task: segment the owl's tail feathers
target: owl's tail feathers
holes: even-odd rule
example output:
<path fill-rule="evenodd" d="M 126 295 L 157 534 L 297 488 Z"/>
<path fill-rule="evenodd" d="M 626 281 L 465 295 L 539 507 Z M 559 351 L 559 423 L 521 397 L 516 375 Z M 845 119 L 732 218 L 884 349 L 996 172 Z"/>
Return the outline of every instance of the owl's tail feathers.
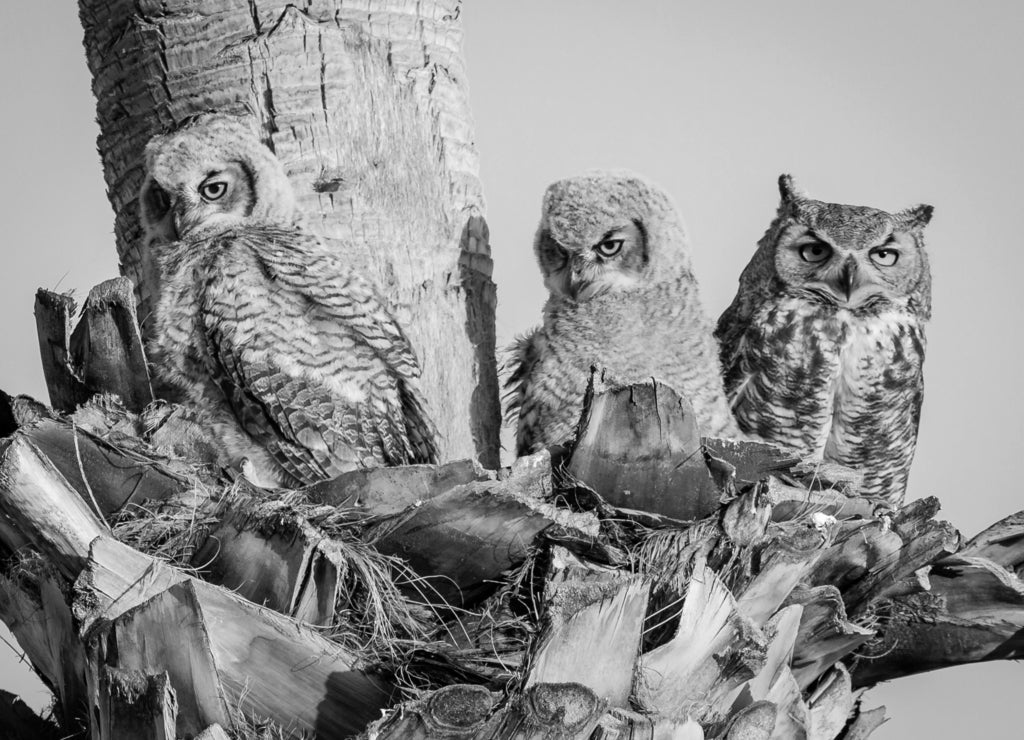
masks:
<path fill-rule="evenodd" d="M 405 425 L 405 460 L 388 461 L 388 465 L 405 464 L 438 464 L 440 457 L 437 428 L 426 411 L 418 385 L 406 381 L 399 384 L 400 401 Z"/>

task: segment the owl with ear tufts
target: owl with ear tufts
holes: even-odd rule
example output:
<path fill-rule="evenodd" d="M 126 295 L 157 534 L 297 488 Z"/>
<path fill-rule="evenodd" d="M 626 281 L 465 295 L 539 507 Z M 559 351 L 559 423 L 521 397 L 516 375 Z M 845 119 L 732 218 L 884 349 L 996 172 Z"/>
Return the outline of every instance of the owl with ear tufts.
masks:
<path fill-rule="evenodd" d="M 726 387 L 734 414 L 742 432 L 806 455 L 852 467 L 863 473 L 862 494 L 894 507 L 902 502 L 916 443 L 923 393 L 924 327 L 930 316 L 930 270 L 922 233 L 931 218 L 932 206 L 922 205 L 892 214 L 873 208 L 820 202 L 797 190 L 790 175 L 779 178 L 781 201 L 777 215 L 741 276 L 738 294 L 717 323 Z"/>
<path fill-rule="evenodd" d="M 673 204 L 665 192 L 633 174 L 598 172 L 554 182 L 545 193 L 534 249 L 549 295 L 543 310 L 543 324 L 512 347 L 508 417 L 517 421 L 517 452 L 521 455 L 573 439 L 592 369 L 599 366 L 607 383 L 624 386 L 654 378 L 674 388 L 692 404 L 702 433 L 720 436 L 736 436 L 736 427 L 727 406 L 712 325 L 702 310 L 697 283 L 691 269 L 687 236 Z"/>
<path fill-rule="evenodd" d="M 313 234 L 296 225 L 295 197 L 282 165 L 243 118 L 206 113 L 149 142 L 145 152 L 146 175 L 139 197 L 145 249 L 152 251 L 159 271 L 159 298 L 148 350 L 158 384 L 169 399 L 196 406 L 205 416 L 233 462 L 247 463 L 246 472 L 257 484 L 295 486 L 329 478 L 352 468 L 437 461 L 435 430 L 426 413 L 418 384 L 420 371 L 413 349 L 377 291 Z"/>

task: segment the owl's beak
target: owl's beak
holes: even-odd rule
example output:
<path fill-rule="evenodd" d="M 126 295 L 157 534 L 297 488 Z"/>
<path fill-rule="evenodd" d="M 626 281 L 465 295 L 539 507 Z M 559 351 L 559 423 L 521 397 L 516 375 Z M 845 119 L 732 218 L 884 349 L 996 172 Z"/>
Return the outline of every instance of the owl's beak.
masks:
<path fill-rule="evenodd" d="M 853 257 L 849 256 L 844 263 L 836 280 L 837 293 L 843 294 L 848 302 L 860 284 L 858 265 Z"/>
<path fill-rule="evenodd" d="M 600 292 L 594 281 L 593 266 L 584 258 L 578 255 L 571 258 L 569 263 L 568 292 L 574 301 L 583 301 L 589 299 Z"/>
<path fill-rule="evenodd" d="M 584 286 L 582 279 L 581 270 L 581 266 L 577 259 L 572 259 L 570 263 L 569 279 L 568 284 L 568 292 L 573 299 L 578 299 L 580 292 Z"/>

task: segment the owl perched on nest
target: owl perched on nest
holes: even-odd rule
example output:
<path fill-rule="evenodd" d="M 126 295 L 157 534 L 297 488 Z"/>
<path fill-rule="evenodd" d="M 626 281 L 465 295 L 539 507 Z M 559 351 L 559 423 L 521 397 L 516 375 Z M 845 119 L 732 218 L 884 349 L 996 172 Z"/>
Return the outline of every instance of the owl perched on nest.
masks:
<path fill-rule="evenodd" d="M 292 486 L 322 480 L 357 467 L 437 461 L 435 430 L 426 414 L 418 385 L 419 366 L 408 340 L 371 284 L 353 272 L 313 234 L 296 225 L 295 197 L 280 162 L 240 118 L 213 114 L 198 116 L 171 133 L 153 138 L 146 148 L 146 177 L 138 198 L 147 247 L 155 251 L 160 272 L 160 293 L 149 350 L 157 381 L 166 386 L 172 398 L 204 409 L 232 461 L 249 460 L 248 474 L 261 484 Z"/>
<path fill-rule="evenodd" d="M 549 296 L 543 310 L 543 324 L 513 347 L 509 413 L 518 418 L 517 449 L 519 456 L 572 439 L 581 411 L 592 367 L 601 367 L 606 382 L 622 386 L 657 378 L 685 396 L 693 406 L 703 433 L 735 437 L 736 429 L 723 392 L 717 347 L 710 322 L 702 311 L 696 279 L 691 271 L 687 237 L 677 212 L 666 193 L 637 176 L 619 173 L 593 173 L 556 182 L 547 189 L 534 248 Z"/>
<path fill-rule="evenodd" d="M 893 214 L 872 208 L 819 202 L 797 191 L 786 174 L 778 180 L 782 198 L 777 215 L 740 278 L 739 292 L 719 321 L 716 334 L 721 343 L 726 385 L 737 422 L 743 431 L 799 452 L 863 471 L 862 493 L 896 506 L 902 501 L 916 442 L 923 390 L 922 369 L 925 350 L 924 325 L 930 316 L 930 272 L 922 234 L 932 215 L 932 206 L 923 205 Z"/>

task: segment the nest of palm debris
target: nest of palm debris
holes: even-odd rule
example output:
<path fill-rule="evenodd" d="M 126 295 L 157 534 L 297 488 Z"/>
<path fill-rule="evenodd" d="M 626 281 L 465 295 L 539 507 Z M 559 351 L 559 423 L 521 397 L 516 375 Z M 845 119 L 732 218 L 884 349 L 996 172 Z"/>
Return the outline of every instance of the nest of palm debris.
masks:
<path fill-rule="evenodd" d="M 267 490 L 224 476 L 186 411 L 162 404 L 133 415 L 106 398 L 93 401 L 67 420 L 21 403 L 13 432 L 53 465 L 122 546 L 155 560 L 138 566 L 192 593 L 200 606 L 222 598 L 199 584 L 211 583 L 314 631 L 305 638 L 387 688 L 378 706 L 407 702 L 366 730 L 376 737 L 432 737 L 458 707 L 465 737 L 500 737 L 517 722 L 546 722 L 573 737 L 629 737 L 670 727 L 704 738 L 734 737 L 745 728 L 771 728 L 764 737 L 862 737 L 882 720 L 878 713 L 859 713 L 859 688 L 914 669 L 927 647 L 907 638 L 913 628 L 964 621 L 950 610 L 949 590 L 993 578 L 1016 589 L 1010 554 L 995 558 L 984 534 L 966 546 L 951 525 L 934 519 L 938 502 L 928 498 L 891 513 L 856 495 L 856 472 L 794 460 L 769 445 L 699 438 L 688 406 L 669 389 L 655 383 L 607 392 L 598 419 L 587 408 L 575 446 L 522 458 L 503 471 L 484 471 L 472 462 L 355 471 L 300 490 Z M 136 586 L 107 587 L 96 544 L 76 592 L 89 591 L 100 606 L 75 607 L 93 633 L 121 624 L 131 612 L 111 607 Z M 264 729 L 279 721 L 285 737 L 310 730 L 269 713 L 256 685 L 234 699 Z M 9 591 L 36 589 L 30 558 L 3 585 Z M 150 590 L 130 608 L 143 609 L 163 592 Z M 1024 588 L 1018 588 L 1016 614 L 1024 609 Z M 657 435 L 636 429 L 642 422 L 657 428 Z"/>

